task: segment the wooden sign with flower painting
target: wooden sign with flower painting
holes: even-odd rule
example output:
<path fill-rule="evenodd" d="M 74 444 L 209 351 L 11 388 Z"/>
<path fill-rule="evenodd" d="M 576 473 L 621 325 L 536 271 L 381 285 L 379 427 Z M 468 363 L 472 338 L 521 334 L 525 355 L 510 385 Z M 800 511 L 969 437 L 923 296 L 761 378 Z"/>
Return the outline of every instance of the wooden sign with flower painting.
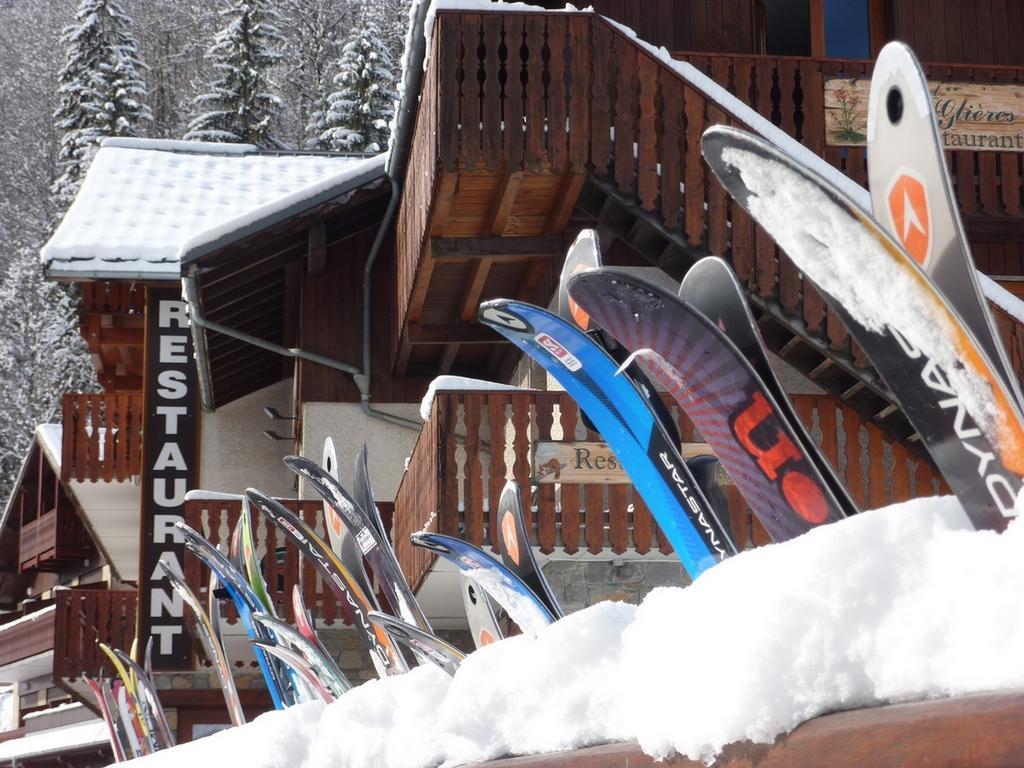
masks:
<path fill-rule="evenodd" d="M 980 151 L 1024 152 L 1024 90 L 1020 86 L 971 83 L 946 83 L 929 81 L 929 85 L 941 137 L 946 149 Z M 833 78 L 825 81 L 824 94 L 826 143 L 833 146 L 864 146 L 867 140 L 867 120 L 870 80 Z"/>

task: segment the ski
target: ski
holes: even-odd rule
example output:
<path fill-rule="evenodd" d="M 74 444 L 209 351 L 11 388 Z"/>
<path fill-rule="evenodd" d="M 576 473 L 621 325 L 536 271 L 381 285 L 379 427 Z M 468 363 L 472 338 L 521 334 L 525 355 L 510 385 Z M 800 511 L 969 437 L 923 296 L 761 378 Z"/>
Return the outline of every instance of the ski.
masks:
<path fill-rule="evenodd" d="M 126 758 L 125 750 L 118 733 L 113 714 L 107 705 L 107 701 L 102 688 L 103 680 L 97 681 L 88 675 L 83 674 L 82 679 L 93 694 L 107 731 L 109 741 L 115 762 L 124 762 Z"/>
<path fill-rule="evenodd" d="M 529 534 L 526 529 L 522 509 L 522 503 L 519 485 L 516 481 L 512 480 L 506 482 L 499 499 L 497 513 L 499 528 L 499 548 L 503 564 L 520 578 L 545 604 L 555 619 L 561 618 L 564 614 L 549 584 L 535 558 Z"/>
<path fill-rule="evenodd" d="M 349 532 L 358 545 L 361 559 L 365 557 L 375 575 L 389 605 L 401 618 L 430 632 L 430 625 L 416 598 L 406 581 L 389 541 L 382 539 L 370 515 L 365 514 L 339 483 L 314 462 L 299 456 L 289 456 L 284 459 L 287 466 L 307 481 L 331 509 L 337 519 Z"/>
<path fill-rule="evenodd" d="M 113 649 L 113 652 L 133 677 L 133 683 L 137 692 L 137 700 L 142 706 L 147 728 L 150 732 L 154 750 L 167 749 L 175 746 L 175 740 L 167 720 L 166 714 L 160 701 L 154 684 L 143 668 L 130 656 L 120 649 Z"/>
<path fill-rule="evenodd" d="M 389 541 L 389 537 L 374 498 L 369 476 L 368 459 L 368 449 L 365 442 L 355 460 L 353 488 L 353 497 L 365 515 L 373 521 L 382 540 Z"/>
<path fill-rule="evenodd" d="M 184 604 L 190 608 L 195 617 L 195 625 L 206 656 L 213 666 L 220 683 L 232 724 L 240 725 L 245 723 L 245 717 L 229 663 L 223 648 L 222 641 L 218 637 L 207 614 L 203 611 L 201 602 L 178 574 L 171 568 L 160 561 L 164 574 L 172 588 L 181 598 Z M 211 572 L 211 589 L 214 576 Z"/>
<path fill-rule="evenodd" d="M 296 627 L 300 634 L 316 647 L 324 656 L 329 654 L 316 632 L 314 616 L 305 605 L 299 584 L 293 584 L 292 593 L 292 601 Z"/>
<path fill-rule="evenodd" d="M 240 559 L 244 569 L 240 569 L 247 577 L 250 585 L 264 607 L 265 612 L 277 615 L 269 594 L 259 559 L 257 555 L 249 500 L 243 497 L 241 501 L 241 511 L 239 523 L 240 553 Z"/>
<path fill-rule="evenodd" d="M 498 623 L 490 599 L 485 591 L 481 590 L 473 580 L 460 571 L 459 577 L 460 587 L 469 627 L 476 648 L 478 649 L 504 638 L 504 634 Z"/>
<path fill-rule="evenodd" d="M 252 618 L 252 614 L 261 610 L 261 603 L 243 576 L 225 556 L 200 534 L 179 519 L 174 525 L 182 534 L 186 548 L 204 563 L 211 571 L 216 573 L 219 581 L 223 583 L 237 611 L 250 638 L 260 640 L 273 640 Z M 282 709 L 294 703 L 289 694 L 283 670 L 274 660 L 257 651 L 256 659 L 267 682 L 268 689 L 276 709 Z"/>
<path fill-rule="evenodd" d="M 993 365 L 1000 373 L 1019 406 L 1024 402 L 1016 376 L 997 333 L 981 288 L 947 168 L 930 91 L 925 75 L 911 49 L 902 42 L 890 42 L 880 51 L 872 74 L 868 112 L 868 182 L 874 216 L 890 236 L 901 243 L 959 315 Z"/>
<path fill-rule="evenodd" d="M 777 242 L 806 277 L 814 281 L 826 298 L 849 314 L 849 330 L 873 362 L 976 527 L 1002 531 L 1014 513 L 1014 505 L 1024 474 L 1024 431 L 1021 414 L 1000 373 L 990 363 L 967 328 L 914 260 L 865 213 L 830 183 L 807 170 L 763 140 L 724 126 L 706 130 L 702 143 L 705 159 L 728 191 Z"/>
<path fill-rule="evenodd" d="M 322 502 L 325 526 L 331 548 L 341 561 L 364 593 L 376 608 L 380 607 L 377 603 L 377 597 L 363 563 L 363 553 L 350 526 L 346 525 L 342 516 L 353 502 L 345 496 L 345 501 L 332 504 L 326 496 Z M 340 488 L 340 468 L 334 443 L 328 436 L 325 440 L 323 455 L 323 465 L 318 467 L 314 462 L 307 459 L 308 464 L 320 470 L 324 475 L 333 479 Z M 285 463 L 295 471 L 286 456 Z M 299 473 L 302 478 L 307 476 Z"/>
<path fill-rule="evenodd" d="M 353 625 L 362 644 L 369 654 L 379 676 L 398 674 L 407 671 L 407 667 L 400 653 L 383 631 L 375 629 L 368 621 L 367 615 L 374 607 L 368 598 L 329 546 L 294 513 L 275 500 L 254 489 L 247 489 L 246 494 L 260 513 L 279 526 L 284 533 L 311 562 L 340 602 L 348 604 L 354 616 Z"/>
<path fill-rule="evenodd" d="M 666 388 L 696 426 L 774 541 L 785 541 L 811 529 L 844 518 L 844 511 L 802 446 L 774 398 L 745 357 L 714 323 L 674 294 L 627 274 L 607 268 L 574 276 L 568 287 L 578 303 L 634 354 L 645 369 Z"/>
<path fill-rule="evenodd" d="M 300 653 L 335 698 L 353 688 L 351 683 L 337 664 L 328 654 L 324 653 L 318 645 L 312 642 L 296 629 L 282 620 L 270 614 L 256 613 L 252 618 L 277 637 L 278 643 L 286 643 Z"/>
<path fill-rule="evenodd" d="M 139 696 L 133 676 L 124 665 L 121 655 L 105 643 L 97 641 L 97 645 L 110 661 L 122 683 L 128 711 L 137 727 L 144 750 L 148 753 L 152 753 L 161 749 L 156 734 L 156 728 L 146 704 Z"/>
<path fill-rule="evenodd" d="M 617 375 L 618 367 L 612 359 L 579 329 L 543 309 L 512 300 L 493 300 L 480 305 L 480 321 L 496 330 L 533 358 L 555 377 L 598 427 L 605 441 L 618 457 L 675 550 L 690 577 L 695 578 L 708 568 L 737 551 L 730 535 L 699 490 L 692 476 L 636 386 L 626 377 Z"/>
<path fill-rule="evenodd" d="M 731 267 L 721 257 L 709 256 L 700 260 L 686 272 L 677 295 L 702 314 L 724 333 L 748 361 L 774 399 L 779 410 L 786 419 L 808 458 L 814 465 L 847 516 L 860 512 L 845 485 L 805 428 L 790 399 L 776 376 L 743 289 Z"/>
<path fill-rule="evenodd" d="M 250 642 L 255 649 L 273 656 L 300 677 L 304 684 L 322 701 L 329 703 L 333 702 L 336 697 L 319 677 L 310 664 L 301 654 L 272 642 L 250 639 Z"/>
<path fill-rule="evenodd" d="M 454 537 L 426 532 L 418 532 L 411 535 L 412 543 L 444 557 L 491 596 L 520 628 L 525 633 L 535 636 L 555 619 L 543 602 L 513 573 L 474 545 Z"/>
<path fill-rule="evenodd" d="M 568 282 L 573 275 L 603 266 L 599 235 L 594 229 L 583 229 L 568 250 L 560 276 L 558 292 L 558 315 L 567 322 L 574 323 L 583 331 L 614 360 L 621 366 L 628 358 L 628 352 L 619 345 L 613 335 L 606 332 L 575 302 L 568 289 Z M 626 366 L 625 372 L 636 385 L 672 443 L 678 447 L 681 443 L 681 436 L 674 418 L 655 388 L 638 365 L 632 363 Z M 584 411 L 582 417 L 587 428 L 598 433 Z"/>
<path fill-rule="evenodd" d="M 379 612 L 370 612 L 369 617 L 372 622 L 382 627 L 394 640 L 408 648 L 416 655 L 427 659 L 453 677 L 465 655 L 455 647 L 440 638 L 396 617 Z"/>

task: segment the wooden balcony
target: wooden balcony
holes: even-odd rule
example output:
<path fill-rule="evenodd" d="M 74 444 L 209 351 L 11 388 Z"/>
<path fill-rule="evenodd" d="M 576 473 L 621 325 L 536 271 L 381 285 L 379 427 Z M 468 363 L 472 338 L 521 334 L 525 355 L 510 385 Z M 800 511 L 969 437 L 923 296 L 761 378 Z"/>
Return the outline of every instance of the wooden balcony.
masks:
<path fill-rule="evenodd" d="M 0 626 L 0 667 L 5 667 L 30 658 L 54 649 L 56 617 L 55 609 L 51 606 L 34 611 L 27 616 Z"/>
<path fill-rule="evenodd" d="M 567 442 L 598 439 L 584 428 L 574 401 L 563 392 L 513 392 L 505 391 L 443 391 L 436 394 L 430 417 L 422 429 L 395 500 L 395 542 L 400 562 L 408 580 L 416 589 L 434 561 L 431 555 L 408 544 L 408 533 L 426 529 L 462 538 L 478 545 L 497 549 L 497 501 L 507 477 L 517 480 L 530 503 L 524 511 L 533 544 L 544 554 L 652 552 L 673 552 L 635 488 L 627 484 L 534 483 L 533 451 L 537 441 Z M 945 487 L 930 465 L 830 396 L 795 396 L 795 408 L 831 463 L 838 469 L 859 506 L 872 508 L 918 496 L 934 495 Z M 733 486 L 726 486 L 731 525 L 740 547 L 753 547 L 770 540 Z M 673 409 L 684 443 L 702 442 L 686 416 Z"/>
<path fill-rule="evenodd" d="M 258 515 L 253 517 L 257 556 L 261 559 L 269 593 L 278 614 L 291 623 L 295 619 L 291 596 L 294 584 L 301 584 L 306 605 L 316 616 L 330 626 L 336 621 L 347 621 L 337 600 L 307 558 L 300 557 L 299 551 L 277 528 Z M 185 522 L 208 538 L 212 544 L 227 546 L 241 513 L 240 500 L 188 500 L 185 505 Z M 326 540 L 322 501 L 283 499 L 282 503 L 296 513 Z M 198 595 L 205 595 L 209 584 L 209 569 L 193 556 L 187 553 L 183 565 L 187 584 Z M 377 502 L 386 526 L 390 524 L 393 505 Z M 239 619 L 233 607 L 225 606 L 225 617 L 231 624 Z"/>
<path fill-rule="evenodd" d="M 119 394 L 115 395 L 70 393 L 64 395 L 61 473 L 63 480 L 118 482 L 129 480 L 141 472 L 141 440 L 143 420 L 143 399 L 141 394 Z"/>
<path fill-rule="evenodd" d="M 21 524 L 19 546 L 19 573 L 31 570 L 58 572 L 64 569 L 82 565 L 85 560 L 95 556 L 96 549 L 85 527 L 68 503 L 48 511 L 36 518 Z"/>
<path fill-rule="evenodd" d="M 750 127 L 711 97 L 713 89 L 665 64 L 607 20 L 588 14 L 441 11 L 437 14 L 397 227 L 398 255 L 395 373 L 454 372 L 502 380 L 516 362 L 516 351 L 495 337 L 482 337 L 472 324 L 479 301 L 500 296 L 548 304 L 566 238 L 580 225 L 600 226 L 610 251 L 623 250 L 679 279 L 696 259 L 710 253 L 726 257 L 746 287 L 768 345 L 785 360 L 897 440 L 912 439 L 913 431 L 863 354 L 818 292 L 716 181 L 700 155 L 699 139 L 712 123 Z M 864 149 L 825 146 L 822 87 L 825 77 L 868 75 L 868 62 L 694 54 L 686 58 L 733 94 L 862 184 L 865 180 Z M 1022 227 L 1020 154 L 955 151 L 949 157 L 959 203 L 973 233 L 979 263 L 1002 275 L 1018 269 L 1018 241 L 1003 236 Z M 927 68 L 934 79 L 1014 83 L 1024 69 L 935 65 Z M 1020 322 L 997 310 L 997 320 L 1020 375 Z"/>
<path fill-rule="evenodd" d="M 54 681 L 74 681 L 84 673 L 95 677 L 103 667 L 111 675 L 110 662 L 96 644 L 101 641 L 114 648 L 130 650 L 136 634 L 137 593 L 133 591 L 119 591 L 99 589 L 70 589 L 56 591 L 56 611 L 54 617 Z"/>

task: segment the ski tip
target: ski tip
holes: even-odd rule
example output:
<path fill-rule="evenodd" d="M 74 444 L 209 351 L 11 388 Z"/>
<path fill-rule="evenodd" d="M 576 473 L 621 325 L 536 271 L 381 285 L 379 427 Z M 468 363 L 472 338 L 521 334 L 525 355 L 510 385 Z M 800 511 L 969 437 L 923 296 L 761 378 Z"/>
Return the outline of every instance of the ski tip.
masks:
<path fill-rule="evenodd" d="M 519 335 L 524 334 L 532 334 L 533 330 L 531 324 L 524 319 L 517 310 L 517 302 L 507 299 L 495 299 L 480 304 L 478 316 L 479 322 L 492 328 L 506 336 L 509 332 Z"/>
<path fill-rule="evenodd" d="M 898 41 L 893 41 L 884 46 L 877 57 L 871 77 L 868 109 L 867 138 L 869 146 L 880 138 L 884 138 L 900 124 L 908 108 L 912 108 L 918 124 L 926 120 L 929 126 L 936 125 L 931 97 L 926 77 L 915 55 L 907 45 Z"/>

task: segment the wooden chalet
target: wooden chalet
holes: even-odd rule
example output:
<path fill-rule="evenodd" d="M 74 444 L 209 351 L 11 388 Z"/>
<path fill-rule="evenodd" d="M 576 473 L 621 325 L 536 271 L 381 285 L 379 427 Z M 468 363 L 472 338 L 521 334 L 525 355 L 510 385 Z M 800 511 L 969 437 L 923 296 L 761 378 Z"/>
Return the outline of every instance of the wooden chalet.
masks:
<path fill-rule="evenodd" d="M 865 508 L 940 492 L 944 487 L 891 396 L 838 318 L 780 250 L 723 191 L 699 156 L 700 133 L 717 122 L 763 131 L 766 121 L 837 172 L 866 185 L 865 147 L 835 142 L 826 119 L 830 82 L 868 79 L 874 53 L 890 38 L 909 41 L 934 81 L 984 89 L 1024 81 L 1024 9 L 1012 0 L 985 0 L 971 8 L 956 0 L 864 0 L 841 11 L 829 0 L 595 0 L 596 12 L 438 7 L 427 35 L 419 12 L 391 157 L 353 161 L 241 150 L 112 142 L 102 149 L 90 174 L 117 173 L 127 157 L 159 178 L 196 157 L 233 168 L 232 187 L 282 184 L 279 195 L 227 209 L 225 190 L 186 183 L 163 198 L 122 189 L 117 205 L 146 205 L 204 213 L 157 247 L 130 228 L 113 244 L 75 224 L 73 207 L 45 256 L 51 277 L 82 285 L 81 326 L 105 391 L 65 396 L 59 447 L 48 459 L 37 440 L 0 533 L 0 600 L 12 610 L 11 642 L 0 643 L 0 683 L 29 679 L 91 705 L 77 678 L 100 671 L 94 639 L 127 648 L 140 612 L 135 596 L 150 587 L 138 544 L 147 526 L 145 420 L 153 407 L 156 299 L 181 284 L 191 321 L 196 429 L 189 487 L 235 494 L 252 485 L 280 497 L 316 527 L 323 525 L 321 508 L 280 464 L 293 451 L 319 459 L 324 436 L 336 438 L 344 473 L 365 439 L 378 502 L 389 516 L 401 564 L 436 626 L 453 632 L 465 626 L 451 574 L 407 541 L 409 532 L 429 528 L 493 546 L 497 495 L 508 476 L 532 491 L 528 517 L 535 548 L 553 563 L 630 561 L 664 563 L 681 577 L 670 547 L 632 486 L 619 482 L 535 483 L 534 444 L 589 440 L 575 404 L 522 361 L 517 350 L 474 321 L 480 301 L 503 296 L 549 305 L 566 247 L 583 227 L 598 229 L 608 263 L 657 269 L 678 281 L 698 258 L 714 253 L 728 260 L 746 288 L 763 336 L 791 383 L 798 412 Z M 1016 295 L 1024 292 L 1021 152 L 959 147 L 946 155 L 978 268 Z M 290 588 L 299 582 L 322 627 L 333 629 L 345 664 L 368 666 L 347 649 L 341 609 L 290 545 L 262 524 L 257 537 L 273 599 L 291 621 Z M 209 667 L 192 657 L 161 672 L 176 681 L 165 695 L 183 741 L 228 720 L 217 691 L 208 689 Z M 180 516 L 216 543 L 225 542 L 241 510 L 237 500 L 193 494 L 181 503 Z M 439 390 L 424 423 L 417 407 L 431 380 L 443 373 L 525 385 L 531 390 Z M 1024 372 L 1024 327 L 1003 300 L 992 312 L 1017 374 Z M 732 524 L 745 547 L 767 541 L 740 497 L 727 486 Z M 182 569 L 198 594 L 207 587 L 205 570 L 185 556 Z M 25 584 L 46 574 L 45 599 L 24 599 Z M 270 705 L 256 681 L 245 702 L 255 711 Z M 76 583 L 80 571 L 103 562 L 106 578 Z M 2 675 L 39 658 L 51 653 L 52 664 Z M 678 413 L 684 442 L 701 440 Z"/>

